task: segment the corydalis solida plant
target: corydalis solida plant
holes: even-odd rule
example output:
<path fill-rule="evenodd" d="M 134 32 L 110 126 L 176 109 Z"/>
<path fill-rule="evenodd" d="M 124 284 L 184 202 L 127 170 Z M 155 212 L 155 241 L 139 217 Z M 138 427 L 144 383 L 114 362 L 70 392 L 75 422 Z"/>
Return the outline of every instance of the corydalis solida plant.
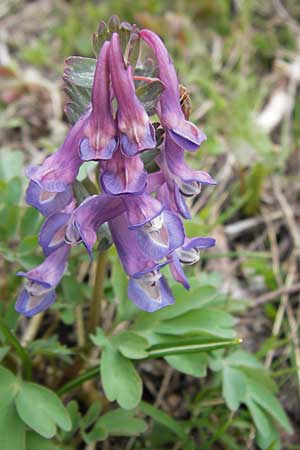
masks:
<path fill-rule="evenodd" d="M 32 166 L 27 169 L 27 175 L 30 179 L 25 200 L 44 214 L 45 220 L 39 234 L 39 241 L 45 256 L 44 263 L 26 273 L 19 272 L 20 276 L 26 278 L 26 284 L 16 303 L 17 311 L 31 317 L 49 307 L 55 301 L 55 290 L 66 269 L 71 247 L 83 243 L 91 257 L 99 228 L 107 222 L 123 268 L 129 277 L 128 292 L 129 298 L 141 309 L 151 312 L 174 303 L 173 295 L 160 269 L 168 264 L 175 280 L 188 289 L 189 285 L 182 266 L 199 261 L 199 250 L 214 246 L 214 239 L 205 237 L 187 238 L 181 218 L 190 218 L 190 212 L 185 200 L 199 194 L 202 184 L 216 184 L 207 172 L 193 170 L 185 163 L 185 150 L 195 151 L 207 137 L 185 117 L 180 102 L 180 88 L 174 66 L 163 43 L 157 35 L 149 30 L 140 30 L 127 24 L 120 24 L 115 17 L 110 30 L 101 22 L 98 35 L 94 36 L 94 46 L 97 50 L 97 61 L 86 58 L 70 58 L 65 71 L 66 92 L 72 100 L 66 107 L 66 112 L 73 125 L 61 147 L 39 166 Z M 81 165 L 90 160 L 97 162 L 97 176 L 101 194 L 88 196 L 81 202 L 77 194 L 76 178 Z M 144 67 L 136 63 L 140 42 L 151 51 L 153 56 Z M 84 69 L 90 78 L 83 82 L 81 76 Z M 159 123 L 153 123 L 154 117 L 159 117 Z"/>

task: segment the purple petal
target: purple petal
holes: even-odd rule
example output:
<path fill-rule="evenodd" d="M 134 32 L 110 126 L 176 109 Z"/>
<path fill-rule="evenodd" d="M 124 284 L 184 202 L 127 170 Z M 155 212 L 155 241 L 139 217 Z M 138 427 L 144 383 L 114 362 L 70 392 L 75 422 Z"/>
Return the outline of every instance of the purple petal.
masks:
<path fill-rule="evenodd" d="M 22 314 L 27 317 L 31 317 L 45 310 L 51 306 L 55 300 L 56 295 L 54 290 L 48 291 L 45 295 L 37 296 L 31 296 L 25 288 L 20 294 L 17 300 L 15 307 L 16 311 Z"/>
<path fill-rule="evenodd" d="M 175 177 L 175 180 L 179 186 L 183 182 L 187 183 L 195 181 L 204 184 L 210 184 L 215 185 L 216 181 L 207 173 L 203 171 L 197 171 L 192 169 L 186 164 L 184 156 L 184 150 L 178 145 L 167 135 L 165 142 L 165 146 L 161 154 L 161 158 L 158 160 L 159 164 L 163 166 L 165 173 L 166 178 Z"/>
<path fill-rule="evenodd" d="M 183 285 L 186 289 L 190 289 L 190 285 L 182 267 L 182 266 L 176 252 L 174 252 L 172 256 L 172 259 L 170 263 L 170 268 L 172 275 L 175 280 Z"/>
<path fill-rule="evenodd" d="M 127 196 L 123 198 L 124 206 L 125 204 L 129 225 L 129 229 L 137 228 L 142 226 L 148 222 L 152 221 L 162 213 L 164 206 L 157 200 L 151 196 L 146 194 L 135 196 Z"/>
<path fill-rule="evenodd" d="M 47 289 L 54 289 L 57 285 L 62 277 L 67 267 L 67 262 L 69 254 L 70 248 L 67 244 L 59 248 L 50 254 L 40 265 L 26 273 L 20 271 L 17 275 L 23 277 L 32 282 L 41 286 L 43 290 L 39 289 L 33 290 L 38 293 L 42 292 Z"/>
<path fill-rule="evenodd" d="M 185 241 L 184 245 L 181 247 L 185 250 L 189 250 L 193 248 L 199 249 L 204 249 L 209 248 L 215 246 L 216 241 L 212 238 L 208 237 L 196 237 L 194 238 L 186 238 Z"/>
<path fill-rule="evenodd" d="M 137 232 L 134 230 L 129 230 L 128 227 L 127 214 L 122 214 L 109 222 L 110 230 L 120 259 L 126 273 L 131 276 L 135 276 L 153 270 L 158 267 L 157 263 L 144 255 L 137 241 Z"/>
<path fill-rule="evenodd" d="M 180 218 L 175 214 L 165 210 L 162 214 L 162 225 L 160 228 L 155 226 L 156 224 L 152 227 L 143 227 L 142 229 L 138 229 L 137 234 L 138 243 L 144 255 L 156 261 L 162 259 L 175 249 L 183 245 L 184 239 L 184 229 Z"/>
<path fill-rule="evenodd" d="M 141 159 L 138 155 L 130 157 L 124 156 L 119 149 L 113 156 L 111 160 L 102 163 L 102 174 L 100 178 L 101 187 L 106 194 L 116 196 L 116 195 L 135 194 L 140 194 L 146 189 L 147 173 L 144 169 L 143 163 Z"/>
<path fill-rule="evenodd" d="M 39 166 L 29 166 L 26 171 L 26 175 L 32 180 L 36 182 L 43 190 L 51 192 L 63 192 L 75 179 L 82 163 L 82 161 L 79 155 L 79 144 L 83 137 L 83 130 L 90 113 L 90 109 L 80 118 L 70 130 L 63 144 L 60 149 L 50 156 Z"/>
<path fill-rule="evenodd" d="M 92 254 L 92 248 L 97 239 L 97 231 L 101 225 L 119 215 L 125 210 L 122 201 L 118 198 L 114 198 L 103 194 L 92 196 L 85 200 L 74 212 L 71 219 L 72 226 L 73 226 L 79 235 L 91 256 Z M 67 232 L 67 237 L 72 244 L 72 237 L 70 236 L 70 232 Z M 74 234 L 77 241 L 76 231 Z"/>
<path fill-rule="evenodd" d="M 47 256 L 58 248 L 65 244 L 65 235 L 68 223 L 70 218 L 70 214 L 62 213 L 58 213 L 52 215 L 48 217 L 42 226 L 39 235 L 39 242 L 42 248 L 45 255 Z"/>
<path fill-rule="evenodd" d="M 192 151 L 196 151 L 199 147 L 203 141 L 207 139 L 205 134 L 195 126 L 195 125 L 188 121 L 182 120 L 177 127 L 168 130 L 170 136 L 181 148 Z"/>
<path fill-rule="evenodd" d="M 73 198 L 73 192 L 71 186 L 67 186 L 65 190 L 61 192 L 49 192 L 42 190 L 38 184 L 33 181 L 30 181 L 26 193 L 26 202 L 30 205 L 34 207 L 42 213 L 46 217 L 62 210 L 68 205 L 70 204 Z"/>
<path fill-rule="evenodd" d="M 174 186 L 175 202 L 177 206 L 178 210 L 178 211 L 182 216 L 183 218 L 187 219 L 191 219 L 191 214 L 189 209 L 187 205 L 184 197 L 180 192 L 178 187 L 174 182 Z"/>
<path fill-rule="evenodd" d="M 90 140 L 88 138 L 84 138 L 80 143 L 79 148 L 79 152 L 81 159 L 85 161 L 96 160 L 109 160 L 112 156 L 117 147 L 118 143 L 117 138 L 113 137 L 114 138 L 106 139 L 106 143 L 102 144 L 100 143 L 93 146 L 90 144 Z"/>
<path fill-rule="evenodd" d="M 153 312 L 165 307 L 174 303 L 174 299 L 171 291 L 164 277 L 162 276 L 154 283 L 150 280 L 146 278 L 147 275 L 138 279 L 130 278 L 128 286 L 128 296 L 138 308 L 148 312 Z"/>

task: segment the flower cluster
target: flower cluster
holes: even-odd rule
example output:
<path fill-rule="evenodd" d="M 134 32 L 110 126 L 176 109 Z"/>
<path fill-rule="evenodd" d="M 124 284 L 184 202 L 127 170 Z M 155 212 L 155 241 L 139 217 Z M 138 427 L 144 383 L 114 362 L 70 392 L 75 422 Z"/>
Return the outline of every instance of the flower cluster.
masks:
<path fill-rule="evenodd" d="M 26 273 L 20 271 L 19 275 L 26 278 L 26 284 L 17 301 L 16 310 L 27 316 L 31 316 L 49 307 L 55 299 L 55 289 L 66 269 L 70 248 L 82 242 L 91 256 L 93 247 L 97 239 L 97 231 L 101 225 L 107 222 L 122 265 L 129 277 L 128 296 L 141 309 L 151 312 L 174 303 L 172 293 L 159 269 L 168 264 L 174 279 L 189 289 L 189 284 L 181 265 L 195 263 L 199 258 L 199 250 L 214 246 L 214 239 L 205 237 L 186 238 L 181 217 L 188 220 L 190 213 L 185 199 L 199 194 L 202 184 L 216 184 L 207 172 L 193 170 L 185 163 L 184 150 L 195 151 L 206 138 L 202 131 L 186 119 L 181 107 L 178 81 L 174 66 L 163 43 L 156 34 L 148 30 L 141 30 L 138 37 L 152 50 L 158 69 L 158 78 L 164 87 L 154 109 L 164 131 L 162 143 L 156 143 L 156 131 L 148 114 L 136 94 L 135 79 L 132 67 L 124 60 L 119 34 L 115 32 L 104 42 L 98 56 L 94 76 L 90 104 L 70 130 L 62 146 L 39 166 L 32 166 L 27 169 L 27 176 L 31 179 L 27 192 L 27 202 L 39 210 L 46 217 L 38 239 L 45 255 L 44 263 Z M 74 196 L 72 187 L 81 165 L 90 160 L 98 162 L 100 195 L 90 195 L 79 205 Z M 155 157 L 156 171 L 148 173 L 142 160 L 142 151 L 159 148 L 159 154 Z"/>

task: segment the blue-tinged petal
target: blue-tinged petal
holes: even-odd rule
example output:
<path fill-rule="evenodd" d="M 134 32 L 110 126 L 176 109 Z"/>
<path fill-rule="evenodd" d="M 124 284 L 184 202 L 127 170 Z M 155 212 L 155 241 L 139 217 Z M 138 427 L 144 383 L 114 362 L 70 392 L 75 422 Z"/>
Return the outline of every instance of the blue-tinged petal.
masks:
<path fill-rule="evenodd" d="M 68 223 L 70 219 L 71 215 L 66 213 L 57 213 L 48 217 L 42 226 L 40 230 L 39 237 L 39 242 L 42 248 L 45 255 L 47 256 L 58 248 L 65 244 L 65 235 L 67 228 Z"/>
<path fill-rule="evenodd" d="M 139 275 L 155 269 L 158 267 L 157 262 L 146 256 L 145 256 L 140 247 L 137 240 L 137 230 L 128 230 L 128 221 L 126 213 L 117 217 L 109 222 L 110 231 L 120 259 L 126 273 L 131 276 Z"/>
<path fill-rule="evenodd" d="M 155 220 L 159 216 L 160 216 L 164 208 L 163 204 L 156 199 L 151 196 L 146 194 L 141 195 L 131 196 L 125 196 L 123 199 L 127 214 L 129 226 L 129 230 L 130 229 L 138 228 L 146 224 Z"/>
<path fill-rule="evenodd" d="M 16 311 L 22 314 L 27 317 L 31 317 L 47 309 L 54 303 L 56 296 L 55 292 L 56 291 L 52 290 L 43 295 L 38 296 L 36 295 L 31 295 L 25 288 L 20 294 L 17 300 L 15 307 Z"/>
<path fill-rule="evenodd" d="M 50 254 L 40 265 L 33 269 L 27 272 L 18 272 L 17 275 L 25 278 L 30 282 L 26 289 L 33 294 L 31 295 L 40 295 L 48 290 L 54 289 L 57 285 L 62 277 L 67 267 L 67 262 L 70 250 L 69 245 L 65 245 L 60 247 Z"/>
<path fill-rule="evenodd" d="M 158 261 L 166 256 L 175 249 L 183 245 L 185 235 L 183 225 L 179 217 L 174 213 L 167 211 L 163 211 L 160 217 L 160 221 L 156 220 L 142 227 L 137 230 L 137 237 L 139 245 L 144 255 L 157 261 Z"/>
<path fill-rule="evenodd" d="M 90 113 L 89 109 L 73 126 L 70 130 L 62 146 L 53 154 L 46 158 L 46 160 L 39 166 L 29 166 L 26 171 L 26 175 L 32 180 L 36 182 L 43 190 L 51 192 L 63 192 L 75 179 L 82 163 L 82 161 L 79 155 L 79 144 L 84 136 L 83 131 Z"/>
<path fill-rule="evenodd" d="M 73 192 L 71 186 L 67 186 L 65 190 L 61 192 L 48 192 L 40 188 L 40 186 L 35 181 L 30 181 L 29 185 L 26 192 L 26 202 L 30 205 L 34 207 L 42 213 L 46 217 L 62 210 L 68 205 L 70 204 L 73 198 Z"/>
<path fill-rule="evenodd" d="M 174 303 L 174 299 L 171 291 L 165 279 L 161 274 L 155 272 L 153 273 L 146 274 L 139 278 L 130 278 L 128 286 L 128 296 L 138 308 L 148 312 L 153 312 L 170 305 Z"/>
<path fill-rule="evenodd" d="M 216 242 L 214 238 L 206 237 L 197 237 L 193 238 L 186 238 L 183 246 L 181 247 L 185 250 L 189 250 L 193 248 L 200 249 L 198 250 L 209 248 L 214 246 Z"/>
<path fill-rule="evenodd" d="M 175 280 L 183 285 L 186 289 L 190 289 L 190 285 L 182 267 L 181 263 L 178 256 L 176 252 L 173 252 L 170 264 L 170 268 L 172 275 Z"/>
<path fill-rule="evenodd" d="M 147 173 L 144 169 L 143 163 L 139 155 L 130 157 L 126 156 L 119 149 L 113 156 L 111 160 L 102 162 L 101 168 L 102 172 L 100 178 L 101 187 L 106 194 L 116 196 L 131 194 L 140 194 L 146 189 L 147 177 Z"/>

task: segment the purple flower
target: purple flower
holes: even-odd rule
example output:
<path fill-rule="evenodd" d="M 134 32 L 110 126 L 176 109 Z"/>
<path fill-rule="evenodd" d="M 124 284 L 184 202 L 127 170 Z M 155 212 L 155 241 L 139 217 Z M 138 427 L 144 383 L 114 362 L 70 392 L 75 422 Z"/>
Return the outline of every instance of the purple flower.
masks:
<path fill-rule="evenodd" d="M 103 45 L 99 54 L 96 67 L 92 91 L 92 111 L 86 122 L 84 129 L 85 136 L 80 143 L 79 150 L 80 155 L 83 160 L 97 160 L 101 159 L 105 160 L 110 159 L 117 146 L 117 133 L 115 120 L 113 118 L 111 109 L 110 86 L 109 59 L 108 61 L 110 43 L 106 41 Z"/>
<path fill-rule="evenodd" d="M 145 29 L 140 32 L 140 36 L 154 51 L 158 63 L 159 73 L 159 79 L 164 83 L 165 88 L 160 97 L 158 112 L 163 126 L 167 128 L 168 132 L 174 141 L 180 146 L 188 150 L 195 151 L 206 138 L 205 134 L 189 121 L 186 121 L 180 105 L 179 85 L 175 69 L 166 48 L 160 38 L 150 30 Z"/>
<path fill-rule="evenodd" d="M 159 269 L 168 262 L 158 263 L 152 259 L 145 256 L 138 241 L 137 230 L 128 230 L 128 225 L 126 213 L 111 220 L 109 224 L 111 233 L 119 256 L 125 271 L 130 277 L 128 288 L 128 294 L 130 299 L 140 308 L 147 311 L 152 312 L 171 304 L 174 303 L 174 299 L 164 277 L 159 273 Z"/>
<path fill-rule="evenodd" d="M 130 157 L 123 154 L 119 148 L 114 154 L 111 160 L 103 161 L 101 165 L 101 175 L 100 180 L 101 186 L 104 192 L 109 195 L 122 195 L 140 193 L 144 191 L 146 187 L 147 177 L 147 173 L 144 169 L 144 165 L 139 155 L 131 156 Z"/>
<path fill-rule="evenodd" d="M 30 317 L 46 309 L 51 306 L 55 299 L 55 288 L 62 277 L 67 267 L 67 262 L 70 248 L 68 245 L 64 245 L 53 252 L 38 266 L 26 273 L 20 271 L 18 275 L 27 279 L 27 284 L 19 296 L 16 305 L 16 310 L 26 316 Z"/>
<path fill-rule="evenodd" d="M 183 217 L 188 219 L 191 218 L 190 213 L 185 202 L 185 198 L 192 197 L 200 193 L 202 184 L 215 185 L 216 181 L 207 173 L 203 171 L 197 171 L 192 169 L 185 163 L 184 156 L 184 150 L 178 145 L 168 136 L 166 136 L 164 147 L 157 159 L 157 161 L 164 175 L 167 186 L 160 188 L 159 193 L 159 199 L 169 204 L 171 209 L 180 213 Z"/>
<path fill-rule="evenodd" d="M 126 155 L 131 156 L 143 150 L 154 148 L 156 144 L 155 139 L 155 133 L 154 129 L 145 110 L 139 101 L 135 92 L 135 88 L 130 66 L 126 67 L 122 53 L 119 35 L 115 32 L 112 36 L 110 48 L 110 66 L 111 76 L 114 93 L 118 102 L 118 109 L 117 113 L 118 127 L 120 135 L 120 139 L 122 150 Z"/>
<path fill-rule="evenodd" d="M 83 130 L 90 113 L 89 109 L 74 125 L 70 130 L 62 146 L 53 154 L 46 158 L 46 159 L 41 166 L 29 166 L 26 171 L 26 175 L 32 180 L 39 185 L 41 189 L 50 192 L 62 192 L 66 190 L 68 186 L 74 181 L 81 165 L 82 161 L 79 155 L 79 144 L 83 137 Z"/>
<path fill-rule="evenodd" d="M 182 265 L 191 265 L 199 261 L 200 257 L 200 250 L 209 248 L 215 246 L 215 239 L 208 237 L 196 237 L 191 239 L 189 238 L 185 238 L 184 244 L 180 247 L 176 249 L 170 257 L 170 269 L 174 279 L 183 285 L 187 289 L 191 288 L 183 270 Z"/>
<path fill-rule="evenodd" d="M 70 204 L 73 198 L 73 192 L 71 186 L 67 186 L 65 190 L 61 192 L 49 192 L 42 189 L 40 187 L 36 182 L 30 180 L 26 193 L 26 202 L 30 205 L 34 207 L 39 211 L 46 217 L 59 211 L 63 210 L 66 206 Z"/>

